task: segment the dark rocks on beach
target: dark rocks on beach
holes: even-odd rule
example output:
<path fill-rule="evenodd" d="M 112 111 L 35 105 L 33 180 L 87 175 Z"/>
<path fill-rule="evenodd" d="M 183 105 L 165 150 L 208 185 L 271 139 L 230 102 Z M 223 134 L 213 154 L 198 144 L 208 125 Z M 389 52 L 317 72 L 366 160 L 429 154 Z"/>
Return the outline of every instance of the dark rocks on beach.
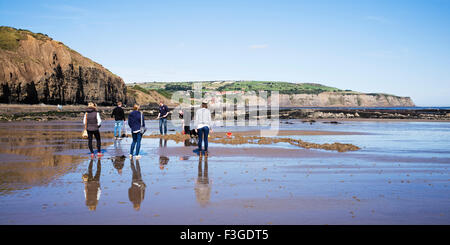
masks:
<path fill-rule="evenodd" d="M 413 108 L 409 109 L 408 108 L 402 109 L 372 109 L 368 108 L 362 109 L 348 109 L 342 108 L 338 109 L 325 108 L 321 109 L 280 109 L 280 119 L 308 119 L 302 121 L 303 123 L 314 121 L 314 119 L 403 119 L 426 120 L 450 120 L 450 110 L 440 109 L 417 109 Z M 333 123 L 332 121 L 327 123 Z"/>

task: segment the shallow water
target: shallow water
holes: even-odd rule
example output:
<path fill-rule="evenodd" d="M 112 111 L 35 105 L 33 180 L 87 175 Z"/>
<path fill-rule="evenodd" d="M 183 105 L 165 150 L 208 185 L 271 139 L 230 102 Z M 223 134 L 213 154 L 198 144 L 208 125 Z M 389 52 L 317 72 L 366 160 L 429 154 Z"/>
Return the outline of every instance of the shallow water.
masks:
<path fill-rule="evenodd" d="M 351 143 L 363 148 L 355 152 L 340 153 L 321 150 L 305 150 L 288 144 L 231 146 L 210 143 L 210 156 L 201 158 L 193 151 L 196 147 L 159 139 L 143 138 L 140 161 L 132 161 L 127 157 L 131 141 L 128 137 L 115 144 L 112 139 L 101 139 L 105 155 L 101 160 L 88 158 L 87 141 L 79 138 L 81 127 L 80 122 L 42 122 L 0 123 L 0 224 L 450 224 L 450 192 L 449 188 L 450 140 L 450 123 L 430 122 L 361 122 L 351 121 L 340 124 L 302 123 L 299 119 L 281 122 L 282 129 L 361 132 L 365 135 L 330 135 L 288 136 L 316 143 Z M 297 155 L 284 154 L 269 157 L 251 153 L 254 148 L 264 148 L 267 152 L 288 149 L 299 151 Z M 254 127 L 217 127 L 216 131 L 254 130 Z M 157 132 L 158 126 L 156 121 L 146 121 L 150 133 Z M 223 148 L 241 150 L 247 154 L 224 154 Z M 112 121 L 105 121 L 101 132 L 112 131 Z"/>

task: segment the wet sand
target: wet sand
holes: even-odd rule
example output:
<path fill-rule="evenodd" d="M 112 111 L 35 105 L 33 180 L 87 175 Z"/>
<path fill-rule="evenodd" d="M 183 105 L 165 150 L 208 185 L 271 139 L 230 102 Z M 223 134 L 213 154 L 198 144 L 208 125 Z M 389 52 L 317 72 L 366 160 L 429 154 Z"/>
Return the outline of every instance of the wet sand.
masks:
<path fill-rule="evenodd" d="M 450 224 L 449 195 L 449 172 L 450 154 L 444 149 L 433 149 L 433 155 L 393 154 L 389 151 L 406 143 L 387 144 L 390 140 L 402 139 L 402 135 L 381 135 L 347 131 L 311 130 L 292 130 L 283 128 L 280 135 L 270 139 L 285 139 L 267 144 L 253 144 L 248 140 L 263 140 L 252 130 L 232 134 L 241 142 L 226 145 L 224 132 L 216 132 L 210 142 L 210 153 L 208 157 L 199 157 L 194 143 L 179 135 L 159 136 L 147 136 L 142 140 L 141 161 L 130 160 L 127 156 L 131 142 L 130 137 L 114 143 L 111 132 L 112 122 L 107 120 L 102 128 L 102 146 L 105 151 L 103 158 L 90 160 L 86 140 L 80 138 L 80 122 L 0 124 L 0 224 L 254 224 Z M 362 149 L 344 152 L 312 148 L 308 149 L 291 144 L 289 139 L 297 140 L 306 136 L 305 142 L 315 143 L 317 137 L 322 137 L 325 142 L 353 142 Z M 370 142 L 379 138 L 387 145 L 377 154 L 371 152 Z M 445 144 L 445 139 L 434 138 L 439 144 Z M 156 122 L 149 122 L 150 129 L 157 127 Z M 425 148 L 418 140 L 416 149 Z M 290 126 L 302 126 L 301 122 Z"/>

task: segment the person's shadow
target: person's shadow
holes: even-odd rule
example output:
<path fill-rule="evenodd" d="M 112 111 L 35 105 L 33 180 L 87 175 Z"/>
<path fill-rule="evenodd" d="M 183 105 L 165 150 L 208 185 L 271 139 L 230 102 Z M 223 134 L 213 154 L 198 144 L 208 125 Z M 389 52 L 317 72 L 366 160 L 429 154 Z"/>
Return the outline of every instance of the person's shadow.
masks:
<path fill-rule="evenodd" d="M 86 204 L 90 211 L 95 211 L 101 194 L 100 182 L 101 168 L 101 162 L 98 158 L 95 176 L 93 174 L 93 164 L 94 160 L 92 159 L 91 158 L 88 168 L 88 173 L 83 174 L 82 178 L 84 182 L 85 186 L 84 192 L 85 196 Z"/>
<path fill-rule="evenodd" d="M 131 186 L 128 191 L 129 200 L 133 203 L 133 207 L 137 212 L 138 210 L 139 212 L 142 201 L 144 200 L 145 192 L 146 185 L 142 179 L 141 172 L 141 170 L 139 160 L 136 160 L 136 164 L 135 166 L 134 161 L 135 160 L 131 159 L 130 164 L 132 172 L 132 181 Z"/>
<path fill-rule="evenodd" d="M 210 183 L 208 175 L 208 157 L 206 156 L 204 157 L 200 156 L 199 159 L 197 180 L 195 186 L 195 193 L 197 202 L 203 207 L 205 207 L 209 202 L 210 201 L 211 189 Z M 204 166 L 203 168 L 202 164 L 204 158 Z"/>

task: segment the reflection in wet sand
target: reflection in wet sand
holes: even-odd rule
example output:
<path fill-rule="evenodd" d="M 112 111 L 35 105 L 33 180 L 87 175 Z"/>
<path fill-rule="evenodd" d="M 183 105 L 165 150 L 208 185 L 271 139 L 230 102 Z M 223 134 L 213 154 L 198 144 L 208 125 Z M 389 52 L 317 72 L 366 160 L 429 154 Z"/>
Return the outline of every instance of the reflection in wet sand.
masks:
<path fill-rule="evenodd" d="M 164 170 L 165 166 L 168 164 L 169 160 L 169 158 L 168 157 L 164 155 L 160 155 L 159 160 L 159 165 L 161 170 Z M 159 143 L 160 148 L 166 148 L 167 146 L 167 139 L 164 139 L 160 138 Z"/>
<path fill-rule="evenodd" d="M 133 207 L 136 211 L 140 211 L 141 204 L 144 199 L 146 185 L 142 179 L 141 172 L 141 170 L 139 160 L 136 160 L 136 166 L 134 163 L 133 159 L 130 159 L 130 164 L 132 172 L 132 181 L 131 186 L 128 191 L 129 200 L 133 203 Z"/>
<path fill-rule="evenodd" d="M 89 209 L 91 211 L 95 211 L 99 201 L 101 193 L 100 183 L 101 169 L 101 161 L 99 158 L 97 161 L 96 172 L 94 176 L 93 173 L 93 164 L 94 160 L 92 159 L 91 158 L 88 168 L 88 173 L 84 174 L 83 174 L 82 178 L 84 182 L 85 186 L 84 190 L 86 205 Z"/>
<path fill-rule="evenodd" d="M 57 178 L 75 170 L 77 165 L 88 156 L 79 152 L 88 152 L 86 140 L 80 139 L 80 134 L 79 130 L 73 131 L 68 131 L 63 125 L 60 132 L 56 130 L 57 126 L 51 127 L 46 125 L 34 124 L 34 128 L 30 126 L 26 128 L 12 127 L 9 123 L 9 127 L 5 125 L 0 125 L 0 177 L 2 180 L 0 183 L 0 195 L 8 194 L 16 190 L 28 189 L 33 186 L 43 185 L 47 185 Z M 105 148 L 112 143 L 106 142 L 102 144 Z M 49 127 L 52 131 L 47 131 Z"/>
<path fill-rule="evenodd" d="M 203 158 L 202 156 L 199 157 L 198 170 L 198 174 L 196 183 L 195 188 L 195 193 L 197 202 L 203 207 L 204 207 L 210 202 L 211 188 L 209 181 L 208 172 L 208 158 L 209 157 L 205 156 L 204 161 L 204 168 L 202 168 L 202 164 Z"/>

